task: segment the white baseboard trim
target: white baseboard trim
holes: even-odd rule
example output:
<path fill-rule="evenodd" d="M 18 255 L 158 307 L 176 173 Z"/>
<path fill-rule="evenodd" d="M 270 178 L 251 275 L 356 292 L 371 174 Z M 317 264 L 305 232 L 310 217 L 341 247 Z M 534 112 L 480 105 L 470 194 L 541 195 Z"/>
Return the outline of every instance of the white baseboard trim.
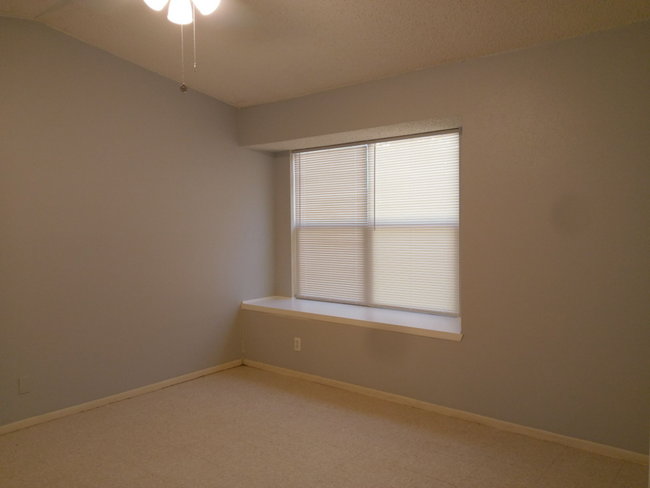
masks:
<path fill-rule="evenodd" d="M 209 368 L 166 380 L 156 383 L 82 404 L 63 409 L 0 426 L 0 435 L 15 431 L 78 413 L 151 392 L 181 383 L 193 380 L 197 378 L 215 373 L 240 366 L 244 363 L 241 358 L 233 361 Z"/>
<path fill-rule="evenodd" d="M 331 379 L 250 360 L 243 359 L 244 365 L 333 387 L 389 401 L 480 424 L 506 431 L 556 443 L 594 453 L 643 465 L 649 465 L 649 459 L 646 455 L 618 448 L 525 426 L 512 423 L 456 409 L 446 407 L 402 396 Z"/>

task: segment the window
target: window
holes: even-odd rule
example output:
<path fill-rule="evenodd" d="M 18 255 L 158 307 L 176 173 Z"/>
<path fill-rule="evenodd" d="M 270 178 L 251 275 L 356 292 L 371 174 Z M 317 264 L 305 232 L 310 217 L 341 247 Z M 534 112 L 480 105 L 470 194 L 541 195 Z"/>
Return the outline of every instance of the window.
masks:
<path fill-rule="evenodd" d="M 459 316 L 459 131 L 293 152 L 294 228 L 294 266 L 296 298 L 301 298 Z"/>

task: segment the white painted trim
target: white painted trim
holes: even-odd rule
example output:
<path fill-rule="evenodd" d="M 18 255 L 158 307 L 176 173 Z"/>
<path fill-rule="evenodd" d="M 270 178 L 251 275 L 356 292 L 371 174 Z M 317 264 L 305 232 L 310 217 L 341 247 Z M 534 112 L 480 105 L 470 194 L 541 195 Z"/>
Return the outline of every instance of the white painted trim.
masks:
<path fill-rule="evenodd" d="M 446 407 L 402 396 L 331 379 L 250 360 L 243 359 L 244 365 L 292 377 L 381 399 L 468 421 L 477 423 L 502 430 L 560 444 L 590 452 L 647 466 L 649 462 L 649 457 L 643 454 L 597 443 L 508 422 L 456 409 Z"/>
<path fill-rule="evenodd" d="M 227 363 L 166 380 L 156 383 L 82 404 L 63 409 L 0 426 L 0 435 L 15 431 L 71 415 L 127 399 L 181 383 L 193 380 L 197 378 L 240 366 L 244 363 L 241 358 Z"/>
<path fill-rule="evenodd" d="M 460 331 L 460 318 L 412 312 L 399 310 L 385 309 L 346 304 L 308 300 L 288 297 L 269 297 L 241 302 L 241 309 L 299 318 L 322 321 L 408 334 L 460 342 L 464 336 Z"/>

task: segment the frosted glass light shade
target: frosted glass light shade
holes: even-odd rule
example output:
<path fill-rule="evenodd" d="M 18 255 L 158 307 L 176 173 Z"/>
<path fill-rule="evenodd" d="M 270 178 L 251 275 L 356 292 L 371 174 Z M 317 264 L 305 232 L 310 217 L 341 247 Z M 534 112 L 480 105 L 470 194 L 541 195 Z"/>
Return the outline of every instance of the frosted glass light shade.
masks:
<path fill-rule="evenodd" d="M 168 11 L 168 19 L 174 23 L 183 25 L 192 23 L 193 18 L 192 11 L 192 6 L 190 0 L 171 0 Z"/>
<path fill-rule="evenodd" d="M 193 0 L 196 7 L 203 15 L 208 15 L 215 11 L 220 4 L 220 0 Z"/>
<path fill-rule="evenodd" d="M 169 0 L 145 0 L 145 2 L 148 6 L 154 10 L 159 11 L 163 9 L 165 7 Z"/>

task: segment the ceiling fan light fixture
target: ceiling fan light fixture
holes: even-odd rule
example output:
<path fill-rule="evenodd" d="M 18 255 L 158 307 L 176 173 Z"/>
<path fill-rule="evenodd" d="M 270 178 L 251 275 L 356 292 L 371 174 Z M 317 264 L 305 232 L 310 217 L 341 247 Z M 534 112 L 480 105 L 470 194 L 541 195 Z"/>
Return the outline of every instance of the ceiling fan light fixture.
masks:
<path fill-rule="evenodd" d="M 199 11 L 204 15 L 208 15 L 215 11 L 220 4 L 220 0 L 193 0 L 194 4 Z"/>
<path fill-rule="evenodd" d="M 192 23 L 193 19 L 192 10 L 192 6 L 190 0 L 171 0 L 169 5 L 168 14 L 168 19 L 172 22 L 177 24 L 184 25 Z"/>
<path fill-rule="evenodd" d="M 183 26 L 189 24 L 193 24 L 192 30 L 194 45 L 194 72 L 197 72 L 196 53 L 196 36 L 195 7 L 204 15 L 209 15 L 217 9 L 221 0 L 144 0 L 147 5 L 154 10 L 160 11 L 169 3 L 167 15 L 168 20 L 181 26 L 181 65 L 182 83 L 180 87 L 181 92 L 186 93 L 188 88 L 185 83 L 184 38 L 184 31 Z"/>
<path fill-rule="evenodd" d="M 169 1 L 170 0 L 145 0 L 145 2 L 148 6 L 154 10 L 159 11 L 160 11 L 166 6 Z"/>

